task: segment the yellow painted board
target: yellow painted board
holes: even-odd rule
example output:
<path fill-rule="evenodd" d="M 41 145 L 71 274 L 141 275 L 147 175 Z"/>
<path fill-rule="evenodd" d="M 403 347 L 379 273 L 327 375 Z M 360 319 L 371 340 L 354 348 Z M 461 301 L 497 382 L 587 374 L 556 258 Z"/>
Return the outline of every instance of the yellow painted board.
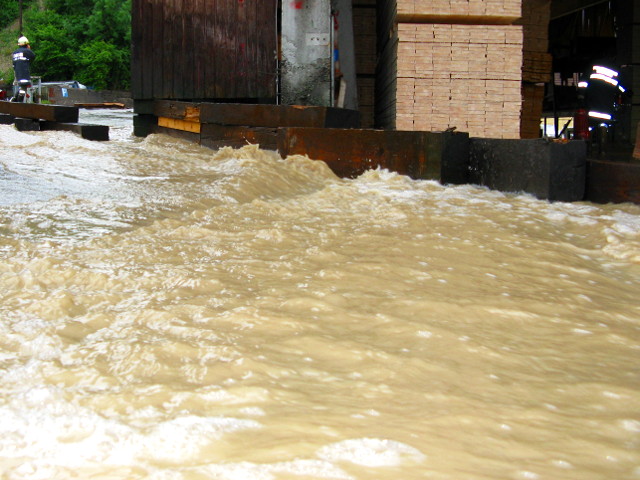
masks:
<path fill-rule="evenodd" d="M 199 122 L 189 121 L 164 117 L 158 117 L 158 126 L 169 128 L 177 130 L 186 131 L 194 133 L 201 133 L 201 125 Z"/>

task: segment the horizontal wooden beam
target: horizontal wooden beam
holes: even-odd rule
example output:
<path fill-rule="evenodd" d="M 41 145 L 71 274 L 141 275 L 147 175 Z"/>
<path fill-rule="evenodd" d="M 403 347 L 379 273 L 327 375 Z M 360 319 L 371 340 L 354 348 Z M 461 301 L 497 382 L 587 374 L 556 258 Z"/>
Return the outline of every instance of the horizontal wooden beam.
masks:
<path fill-rule="evenodd" d="M 463 183 L 467 182 L 469 137 L 467 133 L 447 132 L 433 132 L 345 129 L 303 128 L 293 128 L 278 129 L 278 150 L 282 156 L 297 154 L 307 155 L 311 158 L 324 161 L 339 177 L 355 177 L 370 169 L 383 168 L 418 179 L 431 179 L 447 183 Z"/>
<path fill-rule="evenodd" d="M 15 116 L 8 114 L 0 113 L 0 124 L 7 125 L 14 124 Z"/>
<path fill-rule="evenodd" d="M 172 118 L 162 117 L 158 117 L 158 126 L 162 127 L 169 128 L 176 130 L 180 130 L 195 133 L 201 133 L 201 125 L 199 122 L 190 120 L 184 120 Z"/>
<path fill-rule="evenodd" d="M 239 127 L 225 126 L 210 124 L 205 124 L 202 126 L 201 139 L 201 144 L 206 147 L 215 149 L 219 149 L 228 146 L 235 148 L 240 148 L 249 144 L 259 145 L 262 149 L 271 150 L 277 150 L 277 133 L 278 129 L 265 127 Z"/>
<path fill-rule="evenodd" d="M 200 104 L 196 103 L 177 101 L 161 100 L 159 101 L 155 101 L 153 105 L 153 114 L 159 117 L 171 118 L 195 122 L 200 122 Z"/>
<path fill-rule="evenodd" d="M 39 128 L 43 131 L 51 130 L 62 131 L 69 131 L 78 134 L 84 139 L 98 141 L 109 141 L 109 127 L 104 125 L 99 125 L 79 123 L 62 123 L 58 122 L 42 121 Z"/>
<path fill-rule="evenodd" d="M 453 15 L 447 14 L 443 15 L 427 14 L 415 14 L 397 14 L 397 21 L 401 23 L 436 24 L 461 25 L 507 25 L 516 24 L 522 21 L 522 17 L 516 16 L 478 15 Z"/>
<path fill-rule="evenodd" d="M 190 142 L 197 144 L 200 144 L 201 135 L 199 133 L 195 133 L 182 130 L 178 130 L 159 126 L 155 125 L 156 126 L 150 126 L 150 132 L 148 133 L 163 134 L 175 138 L 181 139 Z"/>
<path fill-rule="evenodd" d="M 263 127 L 275 128 L 280 127 L 314 127 L 337 128 L 358 128 L 360 124 L 360 115 L 358 111 L 330 107 L 287 105 L 255 104 L 203 103 L 196 103 L 162 100 L 154 101 L 153 111 L 156 116 L 191 121 L 196 121 L 202 124 L 212 124 L 232 126 Z"/>
<path fill-rule="evenodd" d="M 0 113 L 9 114 L 16 117 L 50 121 L 74 123 L 78 122 L 79 114 L 79 107 L 57 105 L 0 101 Z"/>

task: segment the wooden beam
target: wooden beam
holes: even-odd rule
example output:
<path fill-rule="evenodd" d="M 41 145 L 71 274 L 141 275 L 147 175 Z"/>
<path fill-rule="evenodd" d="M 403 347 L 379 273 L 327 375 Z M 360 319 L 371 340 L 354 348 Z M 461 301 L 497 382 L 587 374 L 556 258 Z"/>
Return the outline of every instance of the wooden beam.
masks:
<path fill-rule="evenodd" d="M 185 120 L 163 117 L 158 117 L 158 126 L 167 128 L 195 133 L 201 133 L 201 124 L 195 121 Z"/>
<path fill-rule="evenodd" d="M 17 130 L 21 132 L 26 131 L 40 131 L 40 123 L 38 120 L 29 118 L 14 118 L 14 125 Z"/>
<path fill-rule="evenodd" d="M 177 119 L 194 122 L 200 122 L 200 104 L 196 103 L 165 100 L 159 100 L 154 102 L 153 107 L 153 114 L 159 117 L 163 117 Z"/>
<path fill-rule="evenodd" d="M 15 116 L 8 114 L 0 114 L 0 124 L 5 125 L 10 125 L 14 124 Z"/>
<path fill-rule="evenodd" d="M 167 135 L 176 138 L 184 140 L 196 144 L 200 144 L 200 134 L 181 130 L 179 130 L 163 127 L 157 125 L 151 127 L 150 133 L 161 134 Z"/>
<path fill-rule="evenodd" d="M 249 144 L 259 145 L 262 149 L 273 150 L 277 149 L 277 129 L 265 127 L 251 127 L 225 126 L 210 124 L 204 124 L 202 127 L 201 140 L 202 145 L 209 148 L 218 149 L 228 146 L 235 148 L 240 148 Z"/>
<path fill-rule="evenodd" d="M 78 107 L 56 105 L 0 101 L 0 113 L 10 114 L 22 118 L 38 119 L 52 121 L 73 123 L 78 122 L 79 111 Z"/>
<path fill-rule="evenodd" d="M 109 126 L 78 123 L 65 123 L 44 121 L 40 123 L 40 129 L 44 131 L 50 130 L 65 131 L 70 131 L 80 135 L 83 139 L 98 141 L 109 141 Z"/>
<path fill-rule="evenodd" d="M 312 106 L 286 105 L 242 104 L 219 104 L 207 103 L 201 105 L 201 123 L 214 123 L 218 124 L 259 127 L 309 127 L 342 128 L 358 128 L 360 124 L 359 112 L 351 110 L 330 107 Z"/>
<path fill-rule="evenodd" d="M 253 104 L 213 103 L 195 103 L 163 100 L 159 100 L 154 103 L 154 114 L 160 117 L 164 117 L 222 125 L 275 128 L 280 127 L 315 127 L 338 128 L 358 128 L 360 123 L 359 111 L 328 107 L 288 105 Z"/>
<path fill-rule="evenodd" d="M 397 22 L 402 23 L 431 24 L 462 25 L 508 25 L 515 24 L 521 21 L 521 17 L 517 16 L 478 15 L 455 15 L 423 14 L 417 13 L 409 14 L 405 13 L 397 15 Z"/>
<path fill-rule="evenodd" d="M 469 138 L 467 133 L 441 132 L 425 132 L 347 129 L 299 128 L 294 127 L 278 129 L 278 150 L 282 156 L 298 154 L 326 162 L 335 174 L 342 177 L 355 177 L 370 169 L 383 168 L 418 179 L 432 179 L 447 183 L 465 183 L 467 179 L 469 152 Z"/>

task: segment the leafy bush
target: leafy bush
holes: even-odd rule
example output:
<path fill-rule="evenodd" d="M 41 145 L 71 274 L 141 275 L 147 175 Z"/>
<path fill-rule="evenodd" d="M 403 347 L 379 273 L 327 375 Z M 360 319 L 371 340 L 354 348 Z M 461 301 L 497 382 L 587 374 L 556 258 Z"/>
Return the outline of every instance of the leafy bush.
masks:
<path fill-rule="evenodd" d="M 112 85 L 119 86 L 123 84 L 123 73 L 129 71 L 129 56 L 121 49 L 112 44 L 107 43 L 101 40 L 95 40 L 81 47 L 80 54 L 80 64 L 76 71 L 76 77 L 80 82 L 91 86 L 97 89 L 105 89 Z"/>
<path fill-rule="evenodd" d="M 45 12 L 37 12 L 30 15 L 28 23 L 29 27 L 26 32 L 36 56 L 32 70 L 32 74 L 42 76 L 43 80 L 67 80 L 72 79 L 76 66 L 76 61 L 71 54 L 73 48 L 75 44 L 74 40 L 65 30 L 65 20 L 62 16 Z"/>
<path fill-rule="evenodd" d="M 0 0 L 0 28 L 4 28 L 14 21 L 18 17 L 19 13 L 19 3 L 15 0 Z"/>
<path fill-rule="evenodd" d="M 33 75 L 40 75 L 44 81 L 77 80 L 84 84 L 99 89 L 128 89 L 130 82 L 131 0 L 47 0 L 45 11 L 30 11 L 25 21 L 25 33 L 29 38 L 36 57 L 32 71 Z"/>

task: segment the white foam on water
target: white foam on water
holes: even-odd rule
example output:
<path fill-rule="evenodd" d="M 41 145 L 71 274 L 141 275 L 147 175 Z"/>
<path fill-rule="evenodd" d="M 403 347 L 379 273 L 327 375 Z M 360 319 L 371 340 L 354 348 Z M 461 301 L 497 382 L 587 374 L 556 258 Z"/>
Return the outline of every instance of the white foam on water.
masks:
<path fill-rule="evenodd" d="M 360 439 L 351 439 L 335 443 L 321 448 L 317 453 L 318 457 L 333 462 L 338 462 L 342 461 L 364 466 L 372 467 L 397 466 L 407 463 L 422 463 L 427 457 L 417 449 L 403 443 L 387 439 L 369 438 L 362 438 Z"/>
<path fill-rule="evenodd" d="M 216 464 L 187 469 L 185 472 L 198 474 L 206 477 L 222 480 L 274 480 L 280 477 L 280 474 L 299 476 L 303 478 L 313 478 L 333 480 L 356 480 L 350 475 L 332 463 L 327 461 L 314 459 L 297 459 L 289 462 L 277 462 L 269 464 L 262 464 L 247 462 Z"/>
<path fill-rule="evenodd" d="M 261 424 L 255 421 L 222 416 L 204 417 L 186 413 L 170 418 L 153 409 L 146 410 L 148 418 L 143 422 L 99 414 L 88 408 L 66 401 L 64 389 L 39 385 L 13 394 L 9 401 L 0 406 L 0 458 L 22 460 L 23 464 L 21 478 L 30 479 L 42 478 L 42 472 L 57 468 L 72 468 L 81 469 L 99 465 L 103 468 L 123 466 L 148 466 L 156 462 L 179 465 L 200 460 L 201 449 L 221 439 L 228 433 L 261 428 Z M 138 410 L 133 413 L 139 420 L 145 411 Z M 135 426 L 144 422 L 148 426 Z"/>

